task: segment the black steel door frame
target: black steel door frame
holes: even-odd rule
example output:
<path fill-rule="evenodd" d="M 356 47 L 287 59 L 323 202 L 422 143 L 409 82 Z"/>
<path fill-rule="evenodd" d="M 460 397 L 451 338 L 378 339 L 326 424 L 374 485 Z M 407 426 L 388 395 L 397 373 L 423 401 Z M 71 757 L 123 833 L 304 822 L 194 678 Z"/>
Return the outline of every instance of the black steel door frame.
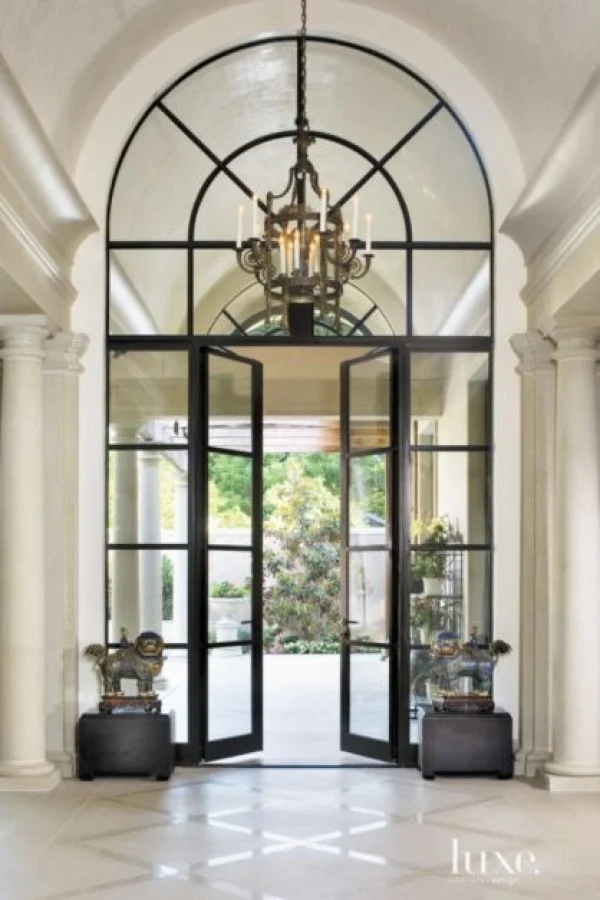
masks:
<path fill-rule="evenodd" d="M 410 633 L 409 628 L 410 558 L 410 357 L 412 352 L 429 353 L 486 353 L 490 360 L 490 381 L 493 385 L 493 340 L 488 337 L 453 337 L 373 336 L 354 338 L 327 336 L 302 339 L 286 337 L 235 335 L 133 336 L 114 335 L 107 338 L 107 359 L 127 351 L 186 350 L 189 358 L 189 486 L 188 643 L 170 646 L 188 651 L 188 743 L 176 745 L 176 762 L 181 765 L 197 765 L 206 758 L 201 711 L 205 708 L 206 685 L 202 676 L 201 616 L 206 602 L 198 588 L 201 583 L 202 564 L 201 555 L 202 514 L 208 509 L 207 482 L 201 483 L 201 409 L 206 400 L 206 389 L 200 361 L 203 349 L 231 350 L 242 354 L 247 347 L 308 346 L 353 348 L 358 356 L 376 348 L 395 350 L 397 359 L 399 411 L 397 416 L 399 473 L 396 511 L 398 526 L 397 575 L 398 581 L 398 653 L 397 742 L 393 761 L 400 766 L 416 766 L 416 746 L 410 743 L 409 697 L 410 685 Z M 105 476 L 108 485 L 108 459 L 111 446 L 107 438 Z M 106 365 L 106 398 L 110 396 L 109 365 Z M 106 434 L 109 426 L 109 403 L 106 403 Z M 491 399 L 488 432 L 492 434 Z M 493 522 L 493 510 L 491 500 L 488 515 Z M 108 591 L 106 597 L 106 618 L 108 622 Z M 493 565 L 493 557 L 490 564 L 490 579 Z"/>
<path fill-rule="evenodd" d="M 399 616 L 401 591 L 400 540 L 400 494 L 401 468 L 399 456 L 401 405 L 399 387 L 399 348 L 379 348 L 342 363 L 340 368 L 341 500 L 341 556 L 343 615 L 344 630 L 341 645 L 340 744 L 342 750 L 385 762 L 399 762 L 401 758 L 399 732 L 402 718 L 399 705 L 401 677 L 400 664 L 403 654 L 399 644 Z M 351 461 L 375 454 L 384 454 L 386 458 L 386 533 L 384 542 L 379 547 L 352 546 L 350 517 Z M 352 648 L 360 648 L 385 652 L 389 661 L 388 694 L 388 740 L 377 739 L 352 730 L 352 705 L 351 682 Z M 352 624 L 350 604 L 350 561 L 353 553 L 376 552 L 388 551 L 385 579 L 385 599 L 388 628 L 387 641 L 368 640 L 352 637 Z M 386 446 L 352 449 L 352 405 L 351 372 L 365 363 L 388 357 L 390 362 L 388 378 L 388 405 L 389 439 Z"/>

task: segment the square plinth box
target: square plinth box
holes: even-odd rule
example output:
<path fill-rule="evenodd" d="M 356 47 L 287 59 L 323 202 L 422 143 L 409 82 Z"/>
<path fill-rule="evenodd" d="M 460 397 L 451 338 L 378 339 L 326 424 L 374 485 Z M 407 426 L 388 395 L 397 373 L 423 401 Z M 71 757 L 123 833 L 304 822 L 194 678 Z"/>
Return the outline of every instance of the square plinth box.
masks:
<path fill-rule="evenodd" d="M 424 706 L 421 712 L 419 722 L 419 747 L 418 764 L 423 778 L 432 779 L 437 774 L 495 774 L 501 778 L 509 778 L 513 776 L 512 716 L 500 707 L 489 713 L 436 712 L 430 707 Z"/>
<path fill-rule="evenodd" d="M 174 769 L 174 747 L 171 739 L 172 729 L 171 716 L 163 714 L 111 713 L 87 713 L 79 719 L 77 741 L 78 775 L 80 779 L 89 780 L 98 775 L 130 775 L 153 776 L 160 780 L 168 780 Z"/>

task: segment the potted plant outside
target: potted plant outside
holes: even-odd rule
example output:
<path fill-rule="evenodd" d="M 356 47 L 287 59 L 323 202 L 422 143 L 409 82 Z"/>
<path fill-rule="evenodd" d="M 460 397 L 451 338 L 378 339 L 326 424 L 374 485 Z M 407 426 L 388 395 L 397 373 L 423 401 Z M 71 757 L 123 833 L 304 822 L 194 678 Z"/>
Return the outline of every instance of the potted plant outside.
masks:
<path fill-rule="evenodd" d="M 456 543 L 461 541 L 461 536 L 457 529 L 453 526 L 447 516 L 430 519 L 424 522 L 416 520 L 413 524 L 413 542 L 423 546 L 413 554 L 412 573 L 414 579 L 422 579 L 423 585 L 423 593 L 427 596 L 438 596 L 443 593 L 448 557 L 445 547 L 450 543 Z"/>

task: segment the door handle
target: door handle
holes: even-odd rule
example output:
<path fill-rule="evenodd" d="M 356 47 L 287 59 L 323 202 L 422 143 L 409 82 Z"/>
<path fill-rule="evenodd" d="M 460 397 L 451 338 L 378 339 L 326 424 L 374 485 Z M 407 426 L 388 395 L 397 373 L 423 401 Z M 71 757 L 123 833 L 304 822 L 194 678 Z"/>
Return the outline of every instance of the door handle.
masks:
<path fill-rule="evenodd" d="M 251 625 L 253 621 L 254 620 L 243 620 L 239 623 L 242 625 Z"/>
<path fill-rule="evenodd" d="M 345 626 L 346 626 L 354 624 L 360 624 L 358 620 L 356 620 L 344 619 L 343 622 Z"/>

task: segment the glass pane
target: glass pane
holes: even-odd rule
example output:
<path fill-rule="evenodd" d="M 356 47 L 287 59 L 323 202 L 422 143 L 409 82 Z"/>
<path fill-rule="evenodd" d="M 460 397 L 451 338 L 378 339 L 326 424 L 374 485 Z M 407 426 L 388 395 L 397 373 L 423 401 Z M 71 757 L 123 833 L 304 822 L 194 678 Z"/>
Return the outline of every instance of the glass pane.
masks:
<path fill-rule="evenodd" d="M 188 591 L 187 550 L 165 550 L 110 550 L 108 555 L 109 633 L 111 642 L 119 642 L 121 628 L 126 628 L 131 641 L 143 630 L 152 630 L 160 633 L 167 643 L 187 643 L 187 604 Z"/>
<path fill-rule="evenodd" d="M 369 640 L 375 642 L 387 642 L 389 638 L 390 615 L 389 600 L 389 551 L 354 551 L 350 553 L 349 564 L 349 619 L 356 623 L 349 626 L 352 639 Z"/>
<path fill-rule="evenodd" d="M 437 433 L 437 423 L 436 419 L 423 418 L 413 419 L 411 425 L 411 443 L 415 445 L 421 445 L 434 446 L 438 444 Z"/>
<path fill-rule="evenodd" d="M 252 556 L 250 552 L 221 550 L 210 550 L 209 555 L 209 643 L 221 643 L 251 639 L 251 628 L 250 621 L 252 617 L 251 594 Z M 243 536 L 249 540 L 249 533 Z"/>
<path fill-rule="evenodd" d="M 244 48 L 227 55 L 192 74 L 172 89 L 165 99 L 165 104 L 174 112 L 218 155 L 223 156 L 245 143 L 261 135 L 293 128 L 296 111 L 296 39 Z"/>
<path fill-rule="evenodd" d="M 412 569 L 411 612 L 410 623 L 412 644 L 428 646 L 439 631 L 449 631 L 466 640 L 471 628 L 475 627 L 482 641 L 490 638 L 490 552 L 457 550 L 433 550 L 413 551 L 411 565 Z"/>
<path fill-rule="evenodd" d="M 188 417 L 188 355 L 186 351 L 140 351 L 119 350 L 110 352 L 109 363 L 110 395 L 109 399 L 110 411 L 109 439 L 111 443 L 172 443 L 177 446 L 187 439 Z"/>
<path fill-rule="evenodd" d="M 350 366 L 350 395 L 349 399 L 350 415 L 350 451 L 391 446 L 390 417 L 390 378 L 391 362 L 389 354 L 370 359 Z"/>
<path fill-rule="evenodd" d="M 457 541 L 474 544 L 488 542 L 487 484 L 488 486 L 489 456 L 487 452 L 425 452 L 411 453 L 411 510 L 413 520 L 428 522 L 440 516 L 448 518 L 453 524 L 454 536 Z"/>
<path fill-rule="evenodd" d="M 180 249 L 127 249 L 110 251 L 109 269 L 110 333 L 130 335 L 187 334 L 187 251 Z"/>
<path fill-rule="evenodd" d="M 489 411 L 488 372 L 489 368 L 488 353 L 412 353 L 411 358 L 411 411 L 413 434 L 416 419 L 426 419 L 428 433 L 434 437 L 433 443 L 443 445 L 466 445 L 470 443 L 482 444 L 486 442 L 487 424 Z M 434 421 L 436 426 L 434 431 L 431 426 Z"/>
<path fill-rule="evenodd" d="M 168 544 L 187 543 L 188 495 L 188 450 L 160 451 L 151 450 L 137 451 L 125 450 L 109 452 L 109 478 L 108 493 L 109 543 L 145 543 Z"/>
<path fill-rule="evenodd" d="M 221 333 L 236 333 L 236 323 L 243 327 L 253 316 L 264 315 L 264 296 L 263 289 L 252 276 L 239 269 L 234 249 L 204 249 L 194 251 L 194 282 L 193 286 L 194 306 L 194 330 L 196 334 Z M 237 208 L 235 205 L 232 210 L 231 223 L 228 223 L 225 239 L 234 240 L 235 217 Z M 223 323 L 217 328 L 217 322 L 224 318 L 227 324 Z M 225 308 L 233 321 L 222 314 Z"/>
<path fill-rule="evenodd" d="M 350 733 L 383 741 L 389 741 L 389 687 L 390 681 L 389 658 L 380 652 L 373 652 L 369 648 L 351 647 L 349 660 L 350 670 Z"/>
<path fill-rule="evenodd" d="M 436 690 L 437 681 L 434 672 L 434 663 L 433 656 L 430 650 L 426 648 L 410 650 L 410 685 L 409 706 L 411 721 L 410 737 L 411 743 L 416 743 L 418 739 L 418 708 L 431 703 Z"/>
<path fill-rule="evenodd" d="M 236 360 L 210 354 L 209 359 L 209 445 L 212 447 L 250 452 L 252 448 L 251 420 L 251 411 L 252 369 L 250 365 Z"/>
<path fill-rule="evenodd" d="M 248 546 L 252 543 L 251 524 L 252 500 L 252 480 L 253 462 L 250 458 L 218 453 L 209 453 L 209 544 L 240 545 Z"/>
<path fill-rule="evenodd" d="M 252 724 L 252 684 L 251 653 L 243 653 L 244 647 L 210 648 L 208 661 L 209 715 L 208 740 L 213 741 L 250 733 Z"/>
<path fill-rule="evenodd" d="M 447 110 L 442 110 L 388 162 L 387 167 L 403 193 L 410 209 L 414 238 L 418 240 L 442 240 L 481 241 L 490 239 L 490 209 L 484 180 L 476 157 L 463 132 Z"/>
<path fill-rule="evenodd" d="M 414 251 L 413 258 L 413 334 L 420 335 L 456 336 L 489 336 L 491 327 L 490 304 L 490 270 L 489 253 L 485 251 L 459 250 L 431 251 Z"/>
<path fill-rule="evenodd" d="M 172 713 L 174 719 L 174 739 L 176 743 L 187 743 L 188 739 L 188 651 L 183 649 L 168 648 L 165 652 L 166 660 L 160 677 L 156 685 L 157 690 L 162 701 L 162 713 Z"/>
<path fill-rule="evenodd" d="M 307 107 L 313 131 L 321 130 L 335 134 L 341 134 L 378 156 L 383 155 L 435 105 L 436 100 L 429 91 L 408 74 L 390 63 L 354 49 L 329 43 L 313 42 L 309 40 L 307 51 Z M 385 113 L 378 101 L 385 97 Z"/>
<path fill-rule="evenodd" d="M 181 240 L 187 238 L 189 218 L 197 190 L 215 166 L 159 109 L 154 109 L 149 115 L 138 131 L 126 153 L 117 179 L 111 208 L 110 234 L 111 240 Z"/>
<path fill-rule="evenodd" d="M 385 545 L 388 538 L 388 516 L 387 467 L 389 458 L 387 454 L 375 454 L 350 459 L 350 481 L 349 485 L 350 507 L 350 545 Z"/>

